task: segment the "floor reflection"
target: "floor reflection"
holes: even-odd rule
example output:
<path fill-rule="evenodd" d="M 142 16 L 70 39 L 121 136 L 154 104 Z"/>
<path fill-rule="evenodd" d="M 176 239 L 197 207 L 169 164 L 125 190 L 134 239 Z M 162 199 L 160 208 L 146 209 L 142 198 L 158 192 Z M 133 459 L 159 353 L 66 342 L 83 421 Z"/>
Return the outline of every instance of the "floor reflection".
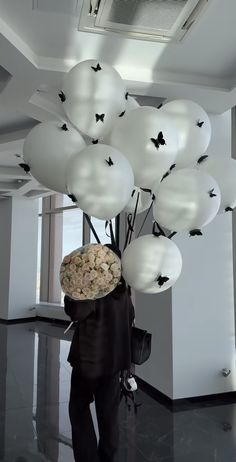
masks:
<path fill-rule="evenodd" d="M 73 462 L 68 405 L 71 371 L 67 358 L 72 332 L 63 336 L 64 327 L 40 321 L 11 325 L 0 324 L 0 461 L 9 462 Z M 236 462 L 236 404 L 227 402 L 227 397 L 216 405 L 212 403 L 192 406 L 187 404 L 174 413 L 163 404 L 159 403 L 140 391 L 138 400 L 143 403 L 136 416 L 122 404 L 120 411 L 120 424 L 121 428 L 120 447 L 117 462 Z"/>

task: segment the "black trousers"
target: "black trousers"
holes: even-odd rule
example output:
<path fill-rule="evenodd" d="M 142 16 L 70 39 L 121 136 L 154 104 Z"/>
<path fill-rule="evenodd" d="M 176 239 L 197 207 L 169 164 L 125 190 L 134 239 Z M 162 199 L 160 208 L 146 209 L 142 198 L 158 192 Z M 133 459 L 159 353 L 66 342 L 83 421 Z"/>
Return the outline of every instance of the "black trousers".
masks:
<path fill-rule="evenodd" d="M 119 439 L 119 429 L 118 418 L 120 399 L 120 385 L 119 381 L 120 373 L 114 375 L 95 378 L 86 378 L 82 376 L 77 368 L 73 368 L 71 379 L 71 387 L 69 407 L 69 412 L 72 429 L 72 439 L 75 462 L 115 462 L 115 456 L 117 452 Z M 95 398 L 95 403 L 99 433 L 99 444 L 98 446 L 90 409 L 90 404 Z"/>

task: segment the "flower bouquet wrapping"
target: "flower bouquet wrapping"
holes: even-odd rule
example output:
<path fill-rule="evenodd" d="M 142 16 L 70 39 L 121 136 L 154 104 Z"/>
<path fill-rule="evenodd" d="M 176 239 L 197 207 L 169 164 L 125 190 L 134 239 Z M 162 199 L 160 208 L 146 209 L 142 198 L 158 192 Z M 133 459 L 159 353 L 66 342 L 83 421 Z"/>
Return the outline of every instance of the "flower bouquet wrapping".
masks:
<path fill-rule="evenodd" d="M 121 262 L 118 256 L 110 249 L 104 245 L 100 244 L 89 244 L 77 249 L 68 255 L 64 257 L 60 270 L 60 281 L 63 292 L 71 298 L 75 300 L 94 300 L 105 296 L 115 289 L 119 282 L 121 277 Z"/>

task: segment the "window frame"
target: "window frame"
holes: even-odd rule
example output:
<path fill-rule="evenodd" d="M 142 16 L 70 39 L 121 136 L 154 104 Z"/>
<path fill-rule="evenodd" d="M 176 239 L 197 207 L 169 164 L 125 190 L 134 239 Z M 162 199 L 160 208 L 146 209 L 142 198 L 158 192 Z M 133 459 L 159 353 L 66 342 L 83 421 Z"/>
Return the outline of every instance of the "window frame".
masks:
<path fill-rule="evenodd" d="M 57 271 L 53 270 L 61 263 L 63 239 L 63 212 L 69 210 L 78 210 L 77 205 L 63 206 L 63 194 L 54 194 L 42 199 L 42 212 L 38 215 L 42 217 L 41 259 L 40 282 L 40 299 L 39 303 L 48 303 L 61 304 L 61 287 Z M 82 227 L 82 244 L 85 245 L 90 243 L 92 232 L 83 212 Z M 115 219 L 114 233 L 117 245 L 119 245 L 120 227 L 120 218 L 118 215 Z"/>

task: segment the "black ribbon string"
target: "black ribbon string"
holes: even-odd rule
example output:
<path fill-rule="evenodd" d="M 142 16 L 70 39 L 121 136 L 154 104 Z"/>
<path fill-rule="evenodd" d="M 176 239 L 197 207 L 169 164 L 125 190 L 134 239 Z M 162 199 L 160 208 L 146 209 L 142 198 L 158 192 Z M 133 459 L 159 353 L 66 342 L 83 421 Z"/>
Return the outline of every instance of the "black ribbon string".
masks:
<path fill-rule="evenodd" d="M 143 222 L 137 235 L 137 237 L 139 237 L 142 230 L 144 226 L 150 212 L 153 205 L 154 199 L 153 199 L 150 205 L 146 214 Z"/>
<path fill-rule="evenodd" d="M 154 221 L 152 230 L 152 234 L 157 237 L 161 236 L 162 235 L 166 237 L 166 235 L 164 231 L 156 221 Z M 155 230 L 156 226 L 158 228 L 158 232 L 156 231 Z"/>
<path fill-rule="evenodd" d="M 91 221 L 89 217 L 85 212 L 84 214 L 85 218 L 95 238 L 98 244 L 102 243 L 101 242 L 99 239 L 99 238 Z"/>
<path fill-rule="evenodd" d="M 135 214 L 129 214 L 127 218 L 128 228 L 125 241 L 124 250 L 131 241 L 133 232 L 134 232 L 134 228 L 137 212 L 140 195 L 140 192 L 138 192 L 137 197 L 134 213 Z"/>
<path fill-rule="evenodd" d="M 177 233 L 178 232 L 175 231 L 171 232 L 171 233 L 168 237 L 169 239 L 173 239 L 171 238 L 174 237 Z"/>
<path fill-rule="evenodd" d="M 116 241 L 113 229 L 112 220 L 106 220 L 105 225 L 105 232 L 108 237 L 110 237 L 111 241 L 111 244 L 116 247 L 117 245 L 116 246 Z M 107 228 L 109 224 L 110 236 L 107 232 Z"/>

